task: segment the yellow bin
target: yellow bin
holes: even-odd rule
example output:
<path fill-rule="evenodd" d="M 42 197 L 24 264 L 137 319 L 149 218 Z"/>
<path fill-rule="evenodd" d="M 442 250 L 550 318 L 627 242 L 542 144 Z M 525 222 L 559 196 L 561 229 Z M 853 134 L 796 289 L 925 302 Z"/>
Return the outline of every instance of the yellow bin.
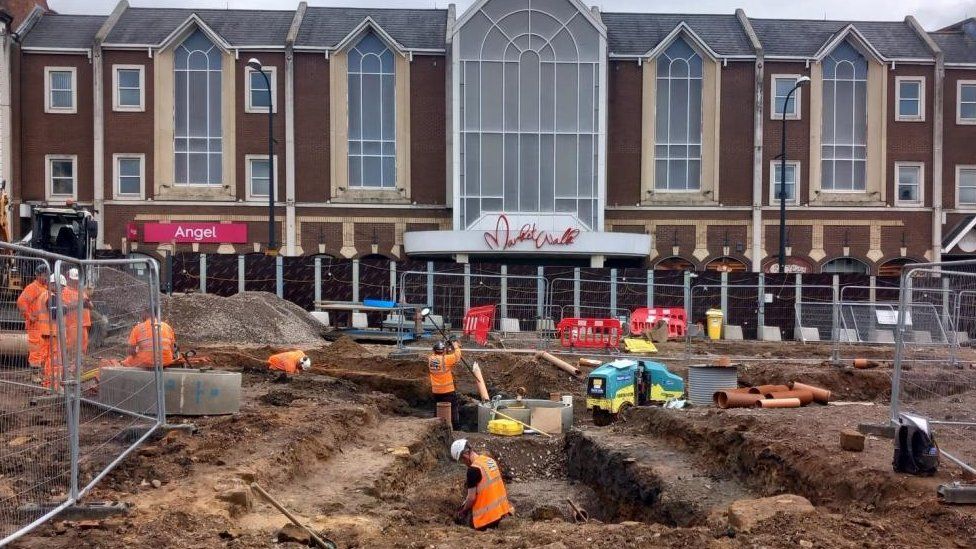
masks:
<path fill-rule="evenodd" d="M 724 316 L 721 310 L 712 308 L 706 312 L 707 324 L 707 332 L 710 340 L 719 340 L 721 337 Z"/>

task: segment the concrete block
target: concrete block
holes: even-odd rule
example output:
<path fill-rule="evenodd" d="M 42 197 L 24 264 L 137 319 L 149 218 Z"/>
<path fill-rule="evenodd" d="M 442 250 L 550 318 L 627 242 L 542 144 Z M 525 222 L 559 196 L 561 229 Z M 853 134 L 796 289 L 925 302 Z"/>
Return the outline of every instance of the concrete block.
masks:
<path fill-rule="evenodd" d="M 231 504 L 232 506 L 236 506 L 249 511 L 253 508 L 253 498 L 251 490 L 249 487 L 244 486 L 224 491 L 216 497 L 218 499 Z"/>
<path fill-rule="evenodd" d="M 504 333 L 519 332 L 521 331 L 519 321 L 518 319 L 510 318 L 500 318 L 500 331 Z"/>
<path fill-rule="evenodd" d="M 853 430 L 845 430 L 840 433 L 840 445 L 843 450 L 855 452 L 861 452 L 864 450 L 865 438 L 864 434 Z"/>
<path fill-rule="evenodd" d="M 352 323 L 351 321 L 352 328 L 359 329 L 364 329 L 368 328 L 368 322 L 367 313 L 353 312 L 352 315 Z"/>
<path fill-rule="evenodd" d="M 555 331 L 555 323 L 553 319 L 536 319 L 536 331 Z"/>
<path fill-rule="evenodd" d="M 954 341 L 957 345 L 962 346 L 969 346 L 970 340 L 968 333 L 964 331 L 960 331 L 958 332 L 953 332 Z"/>
<path fill-rule="evenodd" d="M 312 318 L 316 320 L 324 326 L 330 326 L 330 321 L 329 312 L 325 311 L 314 311 L 309 313 Z"/>
<path fill-rule="evenodd" d="M 857 428 L 858 431 L 863 434 L 876 436 L 888 439 L 894 439 L 895 435 L 895 427 L 889 423 L 878 424 L 864 423 L 860 423 Z"/>
<path fill-rule="evenodd" d="M 912 332 L 913 336 L 913 342 L 919 344 L 932 344 L 932 336 L 929 331 L 921 330 L 917 330 Z"/>
<path fill-rule="evenodd" d="M 724 340 L 742 341 L 744 338 L 742 328 L 741 326 L 731 325 L 724 325 L 723 330 Z"/>
<path fill-rule="evenodd" d="M 775 326 L 761 326 L 759 332 L 759 339 L 763 341 L 778 342 L 782 341 L 781 332 L 780 328 Z"/>
<path fill-rule="evenodd" d="M 860 337 L 855 329 L 851 329 L 841 328 L 838 331 L 839 342 L 854 343 L 860 342 Z"/>
<path fill-rule="evenodd" d="M 875 330 L 871 332 L 869 338 L 871 343 L 886 344 L 895 344 L 894 334 L 892 330 Z"/>
<path fill-rule="evenodd" d="M 803 342 L 820 342 L 820 333 L 818 328 L 814 327 L 798 327 L 799 335 L 799 339 Z"/>
<path fill-rule="evenodd" d="M 178 368 L 168 368 L 163 371 L 163 380 L 167 415 L 220 415 L 237 413 L 240 407 L 241 385 L 241 373 L 232 372 Z M 121 367 L 105 367 L 100 370 L 98 402 L 132 412 L 148 415 L 156 415 L 156 392 L 155 373 L 151 370 Z"/>
<path fill-rule="evenodd" d="M 809 514 L 814 512 L 815 508 L 806 498 L 791 494 L 784 494 L 778 496 L 756 499 L 734 501 L 729 507 L 728 512 L 729 526 L 740 532 L 750 531 L 756 524 L 780 514 Z"/>

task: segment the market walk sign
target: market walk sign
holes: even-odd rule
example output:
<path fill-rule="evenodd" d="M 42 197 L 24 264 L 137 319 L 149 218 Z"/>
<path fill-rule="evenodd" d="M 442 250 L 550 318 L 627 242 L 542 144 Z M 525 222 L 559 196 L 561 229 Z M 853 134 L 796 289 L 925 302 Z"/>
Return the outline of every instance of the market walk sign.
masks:
<path fill-rule="evenodd" d="M 538 229 L 535 223 L 526 223 L 516 230 L 511 229 L 509 218 L 504 214 L 499 214 L 494 230 L 484 232 L 484 240 L 490 250 L 495 251 L 503 251 L 511 249 L 526 243 L 531 243 L 538 250 L 563 246 L 570 246 L 575 243 L 580 234 L 580 229 L 573 227 L 567 228 L 561 233 Z"/>

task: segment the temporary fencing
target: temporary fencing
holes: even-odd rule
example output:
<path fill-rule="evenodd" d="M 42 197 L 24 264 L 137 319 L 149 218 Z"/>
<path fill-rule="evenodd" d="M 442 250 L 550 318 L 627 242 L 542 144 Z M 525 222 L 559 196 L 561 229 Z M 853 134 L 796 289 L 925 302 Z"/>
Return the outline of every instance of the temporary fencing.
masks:
<path fill-rule="evenodd" d="M 976 261 L 966 261 L 925 264 L 907 267 L 902 279 L 896 317 L 896 338 L 891 411 L 892 422 L 898 422 L 905 413 L 924 419 L 935 432 L 935 437 L 943 456 L 972 474 L 976 474 L 976 370 L 973 366 L 973 352 L 969 347 L 959 347 L 964 333 L 968 339 L 976 334 Z"/>
<path fill-rule="evenodd" d="M 0 242 L 0 296 L 3 318 L 0 351 L 0 546 L 18 538 L 69 507 L 77 504 L 105 475 L 164 423 L 159 324 L 160 308 L 158 266 L 152 259 L 78 260 Z M 115 394 L 107 394 L 104 377 L 128 355 L 130 329 L 144 319 L 148 319 L 148 340 L 139 342 L 146 364 L 126 386 L 116 385 Z M 36 285 L 24 291 L 40 269 L 54 273 L 45 287 Z"/>

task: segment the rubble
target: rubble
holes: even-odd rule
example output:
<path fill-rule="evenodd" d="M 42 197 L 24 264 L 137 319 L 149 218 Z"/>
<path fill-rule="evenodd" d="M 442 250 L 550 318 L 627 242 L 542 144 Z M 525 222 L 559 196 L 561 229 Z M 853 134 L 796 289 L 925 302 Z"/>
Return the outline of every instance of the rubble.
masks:
<path fill-rule="evenodd" d="M 173 328 L 179 342 L 240 344 L 253 345 L 321 345 L 323 341 L 320 335 L 321 327 L 303 308 L 267 292 L 246 292 L 228 297 L 222 297 L 210 294 L 179 294 L 163 297 L 163 317 Z"/>

